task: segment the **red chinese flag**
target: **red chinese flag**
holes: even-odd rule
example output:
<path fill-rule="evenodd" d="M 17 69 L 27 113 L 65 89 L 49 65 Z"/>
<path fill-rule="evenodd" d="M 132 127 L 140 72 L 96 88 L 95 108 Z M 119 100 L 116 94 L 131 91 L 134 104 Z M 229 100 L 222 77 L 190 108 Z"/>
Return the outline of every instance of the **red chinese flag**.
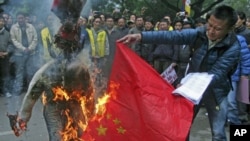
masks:
<path fill-rule="evenodd" d="M 180 96 L 173 95 L 172 92 L 174 88 L 164 80 L 160 76 L 153 68 L 144 61 L 129 48 L 123 44 L 117 42 L 117 47 L 109 83 L 108 93 L 112 95 L 109 101 L 106 105 L 106 111 L 100 119 L 94 118 L 90 121 L 86 130 L 82 137 L 84 141 L 92 141 L 90 140 L 99 141 L 185 141 L 191 125 L 193 112 L 193 104 L 184 98 Z"/>

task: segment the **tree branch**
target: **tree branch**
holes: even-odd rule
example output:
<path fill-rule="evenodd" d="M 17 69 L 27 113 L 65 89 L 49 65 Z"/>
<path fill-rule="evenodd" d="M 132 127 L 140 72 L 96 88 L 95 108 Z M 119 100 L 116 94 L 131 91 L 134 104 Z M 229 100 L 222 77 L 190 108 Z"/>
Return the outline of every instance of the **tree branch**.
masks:
<path fill-rule="evenodd" d="M 215 6 L 220 3 L 224 1 L 225 0 L 218 0 L 216 1 L 206 8 L 207 9 L 202 10 L 202 12 L 203 14 L 209 11 Z"/>
<path fill-rule="evenodd" d="M 194 12 L 193 18 L 195 19 L 195 18 L 199 17 L 204 14 L 208 12 L 215 6 L 220 3 L 224 1 L 225 0 L 219 0 L 215 1 L 207 7 L 204 9 L 202 9 L 203 7 L 204 0 L 199 0 L 195 2 L 191 4 L 190 3 L 191 8 Z"/>
<path fill-rule="evenodd" d="M 167 5 L 165 6 L 173 10 L 174 11 L 180 11 L 180 8 L 172 5 L 172 4 L 167 1 L 169 0 L 159 0 L 165 5 Z M 178 2 L 178 1 L 177 0 L 177 2 Z"/>

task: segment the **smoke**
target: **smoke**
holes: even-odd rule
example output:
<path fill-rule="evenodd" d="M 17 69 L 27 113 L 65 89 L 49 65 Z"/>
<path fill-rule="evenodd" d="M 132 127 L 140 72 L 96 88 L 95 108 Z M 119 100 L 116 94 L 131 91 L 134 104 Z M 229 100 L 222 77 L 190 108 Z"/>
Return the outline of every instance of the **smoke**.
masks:
<path fill-rule="evenodd" d="M 25 12 L 31 17 L 29 18 L 34 17 L 33 21 L 35 28 L 37 25 L 37 21 L 42 21 L 46 22 L 47 18 L 50 16 L 52 17 L 53 21 L 52 25 L 49 26 L 52 30 L 51 36 L 54 37 L 61 25 L 60 19 L 51 11 L 53 0 L 44 0 L 40 1 L 26 0 L 9 0 L 3 5 L 1 5 L 1 7 L 4 11 L 4 13 L 7 13 L 13 17 L 13 24 L 17 23 L 16 22 L 16 15 L 19 11 L 24 12 Z M 21 104 L 22 98 L 23 97 L 13 97 L 8 100 L 8 110 L 11 115 L 11 113 L 15 114 L 19 109 Z M 85 45 L 84 49 L 79 53 L 78 57 L 82 62 L 82 63 L 88 67 L 90 67 L 91 62 L 89 58 L 89 49 L 89 45 Z M 86 4 L 81 12 L 81 15 L 88 16 L 90 13 L 91 8 L 92 4 L 91 0 L 87 0 Z M 39 60 L 35 60 L 33 66 L 37 66 Z M 12 79 L 14 78 L 10 78 L 12 83 L 16 81 Z M 25 87 L 25 91 L 28 91 Z M 39 31 L 38 34 L 40 34 Z M 14 89 L 13 87 L 12 90 Z M 9 104 L 12 103 L 14 104 Z"/>
<path fill-rule="evenodd" d="M 81 16 L 83 16 L 87 17 L 91 14 L 90 11 L 91 13 L 92 2 L 94 1 L 88 0 L 87 1 L 84 7 L 83 8 L 82 13 L 81 11 Z"/>

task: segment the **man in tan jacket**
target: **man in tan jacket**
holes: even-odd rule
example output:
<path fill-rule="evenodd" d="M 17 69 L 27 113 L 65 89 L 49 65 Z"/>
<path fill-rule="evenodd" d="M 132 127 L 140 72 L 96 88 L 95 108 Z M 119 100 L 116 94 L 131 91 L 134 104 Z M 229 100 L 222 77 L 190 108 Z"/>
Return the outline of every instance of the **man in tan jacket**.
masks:
<path fill-rule="evenodd" d="M 23 89 L 24 84 L 23 84 L 25 76 L 29 82 L 36 70 L 34 67 L 35 61 L 34 63 L 37 43 L 37 33 L 33 25 L 30 24 L 25 22 L 25 14 L 20 12 L 16 14 L 17 23 L 12 26 L 10 30 L 11 39 L 13 43 L 14 47 L 14 51 L 13 55 L 10 60 L 14 65 L 15 71 L 15 79 L 14 86 L 13 90 L 14 90 L 13 94 L 16 95 L 20 95 Z"/>

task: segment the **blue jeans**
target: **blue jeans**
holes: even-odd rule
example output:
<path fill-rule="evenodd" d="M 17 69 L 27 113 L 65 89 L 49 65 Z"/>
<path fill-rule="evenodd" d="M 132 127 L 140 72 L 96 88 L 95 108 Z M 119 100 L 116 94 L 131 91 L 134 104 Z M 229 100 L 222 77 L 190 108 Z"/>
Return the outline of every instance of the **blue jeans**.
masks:
<path fill-rule="evenodd" d="M 15 95 L 19 95 L 21 94 L 24 87 L 24 81 L 26 78 L 27 82 L 28 83 L 29 83 L 35 73 L 38 69 L 39 68 L 34 67 L 37 63 L 36 59 L 37 59 L 36 55 L 23 55 L 21 56 L 13 55 L 11 59 L 11 62 L 14 63 L 15 67 L 15 76 L 14 85 L 12 89 L 13 89 L 13 94 Z"/>
<path fill-rule="evenodd" d="M 20 95 L 23 89 L 24 85 L 25 72 L 26 68 L 26 63 L 28 59 L 28 55 L 20 56 L 13 55 L 12 59 L 13 59 L 15 66 L 15 73 L 13 93 L 15 95 Z"/>
<path fill-rule="evenodd" d="M 230 91 L 227 97 L 228 101 L 228 113 L 227 115 L 228 119 L 230 122 L 231 123 L 235 125 L 240 125 L 241 123 L 240 119 L 239 118 L 239 114 L 238 103 L 236 99 L 236 94 L 238 87 L 238 83 L 234 81 L 232 82 L 233 90 Z"/>
<path fill-rule="evenodd" d="M 212 135 L 212 141 L 227 141 L 225 130 L 225 126 L 227 119 L 227 110 L 228 106 L 227 97 L 224 98 L 221 103 L 220 102 L 218 107 L 216 102 L 215 102 L 213 94 L 211 93 L 212 94 L 208 94 L 204 99 L 205 106 L 208 113 L 208 117 L 211 129 Z"/>
<path fill-rule="evenodd" d="M 213 93 L 211 92 L 207 92 L 209 93 L 205 93 L 200 104 L 195 106 L 194 109 L 194 119 L 197 114 L 198 113 L 201 106 L 202 102 L 205 104 L 205 107 L 208 113 L 208 117 L 212 135 L 212 141 L 227 141 L 225 129 L 225 126 L 227 118 L 227 109 L 228 104 L 227 97 L 225 96 L 222 101 L 222 102 L 218 104 L 215 99 L 215 97 Z M 187 140 L 189 140 L 188 138 Z"/>

